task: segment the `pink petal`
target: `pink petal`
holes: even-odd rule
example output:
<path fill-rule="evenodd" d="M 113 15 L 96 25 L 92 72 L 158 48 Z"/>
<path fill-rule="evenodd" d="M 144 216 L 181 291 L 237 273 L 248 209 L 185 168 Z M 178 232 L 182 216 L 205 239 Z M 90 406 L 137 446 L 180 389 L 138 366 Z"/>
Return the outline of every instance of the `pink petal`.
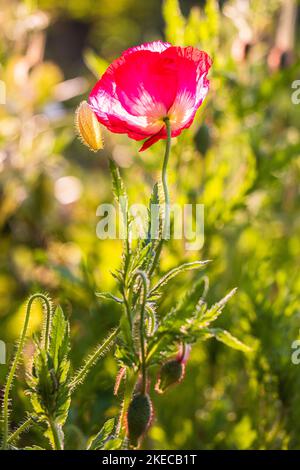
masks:
<path fill-rule="evenodd" d="M 164 50 L 172 46 L 159 40 L 129 49 L 123 53 L 121 57 L 113 62 L 93 89 L 89 98 L 90 104 L 99 121 L 114 133 L 126 133 L 132 138 L 140 140 L 159 131 L 163 124 L 159 119 L 166 114 L 167 107 L 174 97 L 165 94 L 163 88 L 163 83 L 157 73 L 157 80 L 151 81 L 147 72 L 147 66 L 151 66 L 154 71 L 158 71 L 155 64 Z M 133 77 L 137 78 L 133 86 Z"/>
<path fill-rule="evenodd" d="M 145 151 L 147 149 L 155 143 L 161 139 L 166 139 L 167 135 L 166 136 L 166 132 L 164 132 L 164 129 L 161 129 L 158 133 L 149 138 L 144 142 L 142 146 L 139 150 L 139 152 Z"/>
<path fill-rule="evenodd" d="M 166 115 L 169 108 L 173 103 L 176 96 L 177 88 L 177 84 L 176 80 L 177 74 L 176 61 L 173 59 L 166 58 L 161 54 L 142 50 L 131 54 L 126 57 L 126 61 L 115 71 L 116 91 L 122 105 L 130 114 L 137 115 L 145 115 L 152 119 L 160 119 Z"/>
<path fill-rule="evenodd" d="M 162 40 L 157 40 L 159 41 L 155 41 L 146 43 L 130 48 L 123 52 L 122 56 L 124 56 L 133 52 L 139 51 L 142 50 L 148 50 L 154 52 L 158 52 L 160 53 L 172 46 L 170 43 L 161 41 Z"/>
<path fill-rule="evenodd" d="M 169 114 L 172 127 L 172 136 L 176 131 L 189 127 L 193 120 L 196 112 L 206 96 L 209 88 L 209 82 L 206 77 L 212 63 L 210 57 L 204 52 L 192 47 L 180 48 L 182 47 L 172 47 L 164 52 L 164 56 L 172 57 L 177 56 L 177 71 L 178 76 L 177 81 L 178 85 L 176 98 L 168 113 Z"/>

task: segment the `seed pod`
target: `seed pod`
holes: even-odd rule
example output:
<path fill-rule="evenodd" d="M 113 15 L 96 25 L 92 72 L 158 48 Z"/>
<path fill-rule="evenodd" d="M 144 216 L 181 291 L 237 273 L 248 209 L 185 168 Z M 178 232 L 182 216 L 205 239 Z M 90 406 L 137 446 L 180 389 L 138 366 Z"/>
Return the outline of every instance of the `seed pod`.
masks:
<path fill-rule="evenodd" d="M 87 102 L 81 102 L 76 111 L 76 118 L 75 122 L 78 133 L 83 143 L 88 146 L 91 150 L 95 152 L 103 148 L 103 143 L 100 123 L 99 123 L 95 114 Z"/>
<path fill-rule="evenodd" d="M 150 426 L 153 414 L 152 409 L 152 404 L 148 394 L 137 393 L 134 397 L 129 405 L 126 418 L 127 432 L 129 439 L 130 443 L 133 447 L 137 447 L 140 440 Z"/>
<path fill-rule="evenodd" d="M 154 389 L 159 393 L 164 393 L 166 389 L 173 385 L 181 382 L 184 377 L 185 371 L 185 363 L 177 359 L 174 359 L 169 361 L 162 365 L 159 375 L 157 383 Z"/>

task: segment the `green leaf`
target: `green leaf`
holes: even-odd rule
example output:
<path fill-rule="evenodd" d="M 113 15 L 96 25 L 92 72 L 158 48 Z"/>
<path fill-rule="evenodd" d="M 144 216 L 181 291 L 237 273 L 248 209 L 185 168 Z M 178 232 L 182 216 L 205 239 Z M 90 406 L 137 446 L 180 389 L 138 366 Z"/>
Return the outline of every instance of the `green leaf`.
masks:
<path fill-rule="evenodd" d="M 166 316 L 162 318 L 158 330 L 159 333 L 164 331 L 173 332 L 173 333 L 182 331 L 186 324 L 191 325 L 191 320 L 199 315 L 199 311 L 203 312 L 202 311 L 202 307 L 205 308 L 205 305 L 203 301 L 203 294 L 205 290 L 206 286 L 204 276 L 197 280 L 191 290 L 189 290 L 177 304 L 171 310 Z"/>
<path fill-rule="evenodd" d="M 50 346 L 49 351 L 53 361 L 54 365 L 54 369 L 57 370 L 60 362 L 64 358 L 68 351 L 69 339 L 69 332 L 68 323 L 65 319 L 63 311 L 59 305 L 55 311 L 52 322 L 52 326 Z"/>
<path fill-rule="evenodd" d="M 149 344 L 147 361 L 153 363 L 157 363 L 161 356 L 174 351 L 178 346 L 178 341 L 184 341 L 192 343 L 203 336 L 202 330 L 196 327 L 197 323 L 198 317 L 206 307 L 203 298 L 207 289 L 207 284 L 206 277 L 204 275 L 196 281 L 192 289 L 184 295 L 182 299 L 160 320 L 159 325 L 154 335 Z"/>
<path fill-rule="evenodd" d="M 197 269 L 201 269 L 205 267 L 210 261 L 211 260 L 208 260 L 204 261 L 197 261 L 193 262 L 185 263 L 173 269 L 166 273 L 150 291 L 149 294 L 149 298 L 153 297 L 154 295 L 172 279 L 177 276 L 177 275 L 187 271 Z"/>
<path fill-rule="evenodd" d="M 219 317 L 228 301 L 233 297 L 237 290 L 237 288 L 234 288 L 225 296 L 218 302 L 216 303 L 211 307 L 205 311 L 204 311 L 202 316 L 199 317 L 199 321 L 198 326 L 201 327 L 205 327 L 207 326 L 214 321 Z"/>
<path fill-rule="evenodd" d="M 114 429 L 115 423 L 115 419 L 113 418 L 106 421 L 101 429 L 97 435 L 93 438 L 91 440 L 88 445 L 87 450 L 97 450 L 101 449 L 112 434 Z"/>
<path fill-rule="evenodd" d="M 225 330 L 218 328 L 214 328 L 208 330 L 217 340 L 221 342 L 234 349 L 242 351 L 246 353 L 251 351 L 252 349 L 248 346 L 246 345 L 226 330 Z"/>
<path fill-rule="evenodd" d="M 119 205 L 121 213 L 122 219 L 122 225 L 123 235 L 124 239 L 128 239 L 129 235 L 128 233 L 129 231 L 128 208 L 128 198 L 124 183 L 120 174 L 119 169 L 115 163 L 111 158 L 109 162 L 110 169 L 112 180 L 113 191 L 116 201 Z"/>
<path fill-rule="evenodd" d="M 106 300 L 113 300 L 118 303 L 122 304 L 123 302 L 124 301 L 120 298 L 119 298 L 108 292 L 96 292 L 95 294 L 98 298 Z"/>
<path fill-rule="evenodd" d="M 111 158 L 109 161 L 109 164 L 112 178 L 113 190 L 116 199 L 119 204 L 120 202 L 121 197 L 122 198 L 127 201 L 127 195 L 124 183 L 120 174 L 120 173 L 119 169 L 115 163 Z"/>
<path fill-rule="evenodd" d="M 23 450 L 32 451 L 37 451 L 35 450 L 42 451 L 47 450 L 41 447 L 36 445 L 31 445 L 33 446 L 27 446 L 23 448 Z"/>
<path fill-rule="evenodd" d="M 152 245 L 159 239 L 161 234 L 162 224 L 160 209 L 160 204 L 159 191 L 158 182 L 153 187 L 149 203 L 148 212 L 148 228 L 147 237 L 145 241 L 144 240 L 144 245 L 148 245 L 152 241 Z M 157 216 L 158 220 L 152 219 L 152 217 Z M 152 224 L 155 220 L 155 226 L 152 228 Z M 153 214 L 154 211 L 154 215 Z"/>
<path fill-rule="evenodd" d="M 129 277 L 128 284 L 130 284 L 132 280 L 132 276 L 134 276 L 137 269 L 143 270 L 142 269 L 151 251 L 151 245 L 149 244 L 144 246 L 140 243 L 136 249 L 131 253 L 130 259 L 128 265 L 127 274 Z"/>
<path fill-rule="evenodd" d="M 102 448 L 102 450 L 117 450 L 121 449 L 123 442 L 123 440 L 119 438 L 109 438 L 104 444 Z"/>
<path fill-rule="evenodd" d="M 40 421 L 48 423 L 46 434 L 49 438 L 52 445 L 53 445 L 51 430 L 49 428 L 49 415 L 58 428 L 64 424 L 67 418 L 71 400 L 70 398 L 69 375 L 70 363 L 68 359 L 69 345 L 69 325 L 65 318 L 61 308 L 57 307 L 53 317 L 50 341 L 49 350 L 45 350 L 42 345 L 38 345 L 35 354 L 31 374 L 28 374 L 27 381 L 29 388 L 29 393 L 31 402 L 36 418 Z"/>

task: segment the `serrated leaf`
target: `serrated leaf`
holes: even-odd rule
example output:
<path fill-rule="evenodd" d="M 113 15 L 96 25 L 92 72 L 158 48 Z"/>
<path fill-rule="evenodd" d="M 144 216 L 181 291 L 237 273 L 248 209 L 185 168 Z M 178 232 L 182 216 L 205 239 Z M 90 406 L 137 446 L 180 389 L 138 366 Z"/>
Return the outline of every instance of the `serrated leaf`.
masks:
<path fill-rule="evenodd" d="M 33 446 L 27 446 L 23 448 L 23 450 L 32 451 L 37 451 L 35 450 L 42 451 L 47 450 L 41 447 L 36 445 L 31 445 Z"/>
<path fill-rule="evenodd" d="M 98 298 L 106 300 L 113 300 L 118 303 L 122 304 L 123 302 L 124 301 L 120 298 L 119 298 L 108 292 L 96 292 L 95 294 Z"/>
<path fill-rule="evenodd" d="M 200 269 L 205 267 L 210 261 L 211 260 L 206 260 L 204 261 L 197 261 L 193 262 L 185 263 L 177 267 L 172 269 L 163 276 L 154 287 L 150 290 L 149 295 L 150 300 L 154 295 L 172 279 L 178 275 L 184 272 L 191 270 Z"/>
<path fill-rule="evenodd" d="M 153 187 L 149 203 L 148 212 L 148 226 L 147 237 L 144 241 L 144 245 L 148 245 L 152 240 L 152 245 L 160 236 L 162 223 L 160 211 L 160 201 L 159 194 L 158 183 L 155 183 L 154 187 Z M 152 226 L 152 224 L 155 220 L 155 226 Z M 152 216 L 155 217 L 153 220 Z M 154 211 L 154 216 L 152 215 Z M 159 220 L 156 220 L 156 216 L 157 218 Z"/>
<path fill-rule="evenodd" d="M 191 342 L 195 342 L 202 334 L 199 329 L 195 327 L 199 314 L 207 307 L 203 300 L 203 295 L 206 290 L 206 285 L 205 278 L 203 277 L 198 280 L 190 291 L 186 293 L 183 297 L 168 313 L 165 317 L 161 318 L 159 325 L 152 340 L 149 343 L 149 348 L 148 361 L 151 357 L 151 363 L 155 362 L 161 354 L 172 351 L 174 347 L 177 347 L 179 341 Z"/>
<path fill-rule="evenodd" d="M 87 448 L 87 450 L 98 450 L 102 448 L 107 440 L 110 438 L 113 433 L 114 428 L 115 424 L 115 419 L 113 418 L 106 421 L 103 426 L 99 432 L 90 442 Z"/>
<path fill-rule="evenodd" d="M 204 312 L 202 316 L 199 316 L 199 324 L 198 322 L 199 327 L 205 327 L 207 326 L 214 321 L 219 317 L 228 301 L 233 297 L 237 290 L 237 288 L 234 288 L 218 302 L 213 305 L 208 309 Z"/>
<path fill-rule="evenodd" d="M 122 448 L 123 440 L 119 438 L 109 438 L 104 444 L 102 448 L 102 450 L 118 450 Z"/>
<path fill-rule="evenodd" d="M 126 202 L 127 200 L 127 195 L 124 183 L 122 177 L 121 177 L 119 169 L 113 160 L 110 159 L 109 162 L 110 169 L 112 178 L 113 190 L 116 199 L 119 204 L 120 202 L 120 198 L 123 198 Z"/>
<path fill-rule="evenodd" d="M 250 352 L 251 348 L 250 347 L 246 345 L 226 330 L 224 330 L 220 328 L 214 328 L 208 330 L 217 340 L 221 342 L 234 349 L 239 350 L 245 352 Z"/>
<path fill-rule="evenodd" d="M 52 358 L 55 370 L 57 370 L 59 364 L 64 357 L 68 351 L 69 335 L 68 327 L 68 323 L 65 319 L 63 311 L 59 305 L 55 311 L 52 322 L 52 327 L 50 345 L 49 351 Z"/>
<path fill-rule="evenodd" d="M 205 285 L 204 278 L 199 278 L 195 283 L 192 289 L 188 291 L 178 303 L 171 310 L 161 321 L 157 332 L 165 331 L 174 332 L 179 332 L 184 326 L 187 322 L 191 322 L 192 318 L 198 316 L 202 309 L 205 305 L 202 300 L 203 294 L 203 282 L 205 290 Z"/>
<path fill-rule="evenodd" d="M 129 229 L 130 229 L 129 225 L 128 214 L 128 198 L 124 183 L 120 174 L 119 169 L 115 163 L 111 158 L 109 164 L 112 180 L 113 191 L 115 199 L 119 206 L 122 220 L 121 221 L 121 225 L 120 229 L 122 232 L 122 238 L 128 242 L 129 238 L 130 238 L 129 233 Z M 125 250 L 128 256 L 128 250 Z"/>

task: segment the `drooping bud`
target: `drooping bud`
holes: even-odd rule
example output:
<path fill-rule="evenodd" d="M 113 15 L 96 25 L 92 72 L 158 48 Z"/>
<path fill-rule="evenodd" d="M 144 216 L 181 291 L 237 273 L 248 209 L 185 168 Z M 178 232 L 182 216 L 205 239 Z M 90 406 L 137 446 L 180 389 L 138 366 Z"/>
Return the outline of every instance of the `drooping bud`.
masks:
<path fill-rule="evenodd" d="M 101 126 L 97 119 L 95 114 L 89 105 L 86 101 L 82 101 L 78 107 L 76 111 L 76 117 L 75 122 L 78 133 L 83 143 L 88 146 L 91 150 L 95 152 L 103 148 L 103 141 L 102 137 Z"/>
<path fill-rule="evenodd" d="M 145 433 L 149 427 L 151 423 L 153 414 L 151 400 L 148 394 L 137 393 L 133 398 L 128 408 L 126 419 L 127 432 L 130 443 L 133 447 L 137 447 L 141 438 Z"/>
<path fill-rule="evenodd" d="M 158 380 L 156 384 L 155 389 L 158 393 L 163 393 L 171 386 L 181 382 L 183 379 L 185 372 L 185 364 L 175 359 L 168 361 L 162 365 L 159 375 Z"/>
<path fill-rule="evenodd" d="M 175 359 L 170 360 L 164 363 L 161 368 L 155 388 L 158 393 L 164 393 L 167 389 L 173 385 L 180 383 L 183 379 L 185 374 L 185 365 L 187 361 L 190 352 L 191 346 L 183 344 Z"/>

